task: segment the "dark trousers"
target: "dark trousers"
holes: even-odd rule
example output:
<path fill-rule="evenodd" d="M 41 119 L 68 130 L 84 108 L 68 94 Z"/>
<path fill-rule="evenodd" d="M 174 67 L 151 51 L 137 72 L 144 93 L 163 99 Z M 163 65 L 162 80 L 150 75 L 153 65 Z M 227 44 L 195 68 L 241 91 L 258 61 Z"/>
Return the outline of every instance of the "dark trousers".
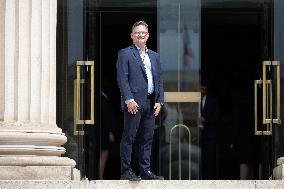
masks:
<path fill-rule="evenodd" d="M 153 110 L 154 105 L 154 101 L 152 97 L 148 97 L 146 102 L 144 106 L 139 109 L 138 113 L 134 114 L 129 113 L 126 109 L 124 112 L 124 130 L 122 136 L 120 147 L 121 165 L 121 172 L 130 171 L 131 169 L 130 163 L 131 163 L 132 148 L 135 140 L 136 139 L 138 143 L 139 165 L 140 171 L 145 171 L 150 170 L 150 162 L 152 143 L 154 131 L 155 123 L 155 118 Z"/>
<path fill-rule="evenodd" d="M 203 138 L 202 143 L 202 179 L 205 180 L 212 180 L 217 179 L 217 152 L 216 154 L 217 147 L 215 139 L 213 139 Z"/>

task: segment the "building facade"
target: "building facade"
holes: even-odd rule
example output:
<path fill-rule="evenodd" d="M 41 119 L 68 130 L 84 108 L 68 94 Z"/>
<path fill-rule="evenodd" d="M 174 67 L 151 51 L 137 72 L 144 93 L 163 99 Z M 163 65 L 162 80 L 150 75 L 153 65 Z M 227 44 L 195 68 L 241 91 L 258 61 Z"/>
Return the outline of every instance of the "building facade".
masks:
<path fill-rule="evenodd" d="M 163 73 L 166 102 L 160 115 L 157 119 L 151 161 L 153 170 L 168 179 L 275 179 L 282 179 L 283 131 L 281 120 L 283 116 L 283 67 L 284 57 L 282 53 L 284 49 L 284 3 L 280 0 L 178 0 L 58 0 L 2 0 L 0 6 L 1 23 L 0 36 L 0 73 L 0 179 L 87 179 L 120 179 L 120 169 L 119 144 L 123 126 L 123 115 L 120 109 L 120 94 L 116 79 L 116 62 L 118 50 L 132 44 L 130 35 L 132 23 L 141 20 L 148 22 L 150 36 L 147 47 L 159 53 Z M 137 158 L 134 146 L 133 167 L 137 167 Z"/>

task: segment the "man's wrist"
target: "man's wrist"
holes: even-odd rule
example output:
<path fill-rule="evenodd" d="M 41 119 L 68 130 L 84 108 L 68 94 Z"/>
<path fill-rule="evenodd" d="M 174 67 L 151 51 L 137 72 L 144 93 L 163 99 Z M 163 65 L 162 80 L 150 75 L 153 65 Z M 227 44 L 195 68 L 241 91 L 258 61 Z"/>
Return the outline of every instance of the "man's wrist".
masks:
<path fill-rule="evenodd" d="M 129 99 L 125 101 L 126 106 L 127 105 L 131 102 L 134 102 L 134 99 Z"/>

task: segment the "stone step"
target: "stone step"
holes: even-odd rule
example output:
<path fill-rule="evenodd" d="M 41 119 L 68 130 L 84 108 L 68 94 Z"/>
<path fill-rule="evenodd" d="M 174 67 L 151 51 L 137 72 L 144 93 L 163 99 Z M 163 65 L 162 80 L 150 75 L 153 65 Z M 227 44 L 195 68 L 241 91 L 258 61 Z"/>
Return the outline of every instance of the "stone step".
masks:
<path fill-rule="evenodd" d="M 248 181 L 225 180 L 193 181 L 171 181 L 167 180 L 163 181 L 149 181 L 143 180 L 138 182 L 128 181 L 112 180 L 84 181 L 21 181 L 10 181 L 0 181 L 0 189 L 284 189 L 284 181 L 278 180 L 274 180 L 256 181 L 252 180 Z"/>

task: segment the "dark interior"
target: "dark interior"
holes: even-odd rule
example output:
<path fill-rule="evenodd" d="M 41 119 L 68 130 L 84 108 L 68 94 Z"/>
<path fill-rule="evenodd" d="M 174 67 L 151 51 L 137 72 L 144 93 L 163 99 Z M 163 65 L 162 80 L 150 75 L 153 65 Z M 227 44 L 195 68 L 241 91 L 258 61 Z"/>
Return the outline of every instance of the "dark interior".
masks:
<path fill-rule="evenodd" d="M 141 9 L 134 8 L 132 9 L 116 11 L 104 10 L 97 12 L 96 17 L 99 20 L 97 28 L 95 32 L 97 34 L 96 39 L 96 47 L 97 45 L 96 51 L 97 59 L 99 62 L 97 69 L 99 69 L 101 74 L 99 76 L 98 80 L 100 81 L 98 85 L 108 95 L 113 108 L 115 117 L 118 121 L 114 123 L 115 142 L 110 146 L 109 153 L 109 158 L 106 165 L 105 179 L 120 179 L 120 162 L 119 147 L 120 139 L 123 127 L 123 114 L 120 110 L 120 92 L 117 84 L 116 75 L 116 68 L 117 54 L 120 49 L 125 48 L 132 44 L 130 36 L 132 24 L 137 21 L 142 20 L 146 21 L 148 23 L 150 36 L 147 47 L 157 52 L 157 39 L 156 35 L 157 31 L 157 13 L 156 9 L 152 9 L 150 8 L 141 10 Z M 101 115 L 101 119 L 105 118 L 105 116 Z M 98 150 L 100 149 L 99 142 L 98 143 Z M 99 137 L 99 132 L 97 132 L 98 139 Z"/>
<path fill-rule="evenodd" d="M 257 9 L 203 9 L 202 12 L 201 63 L 201 74 L 202 82 L 205 82 L 209 89 L 209 92 L 215 96 L 218 100 L 221 114 L 217 136 L 217 164 L 217 179 L 239 179 L 239 163 L 247 163 L 254 171 L 254 178 L 257 178 L 256 172 L 257 170 L 256 161 L 256 144 L 255 137 L 253 133 L 254 116 L 253 111 L 254 93 L 254 80 L 260 76 L 262 46 L 262 34 L 261 11 Z"/>

